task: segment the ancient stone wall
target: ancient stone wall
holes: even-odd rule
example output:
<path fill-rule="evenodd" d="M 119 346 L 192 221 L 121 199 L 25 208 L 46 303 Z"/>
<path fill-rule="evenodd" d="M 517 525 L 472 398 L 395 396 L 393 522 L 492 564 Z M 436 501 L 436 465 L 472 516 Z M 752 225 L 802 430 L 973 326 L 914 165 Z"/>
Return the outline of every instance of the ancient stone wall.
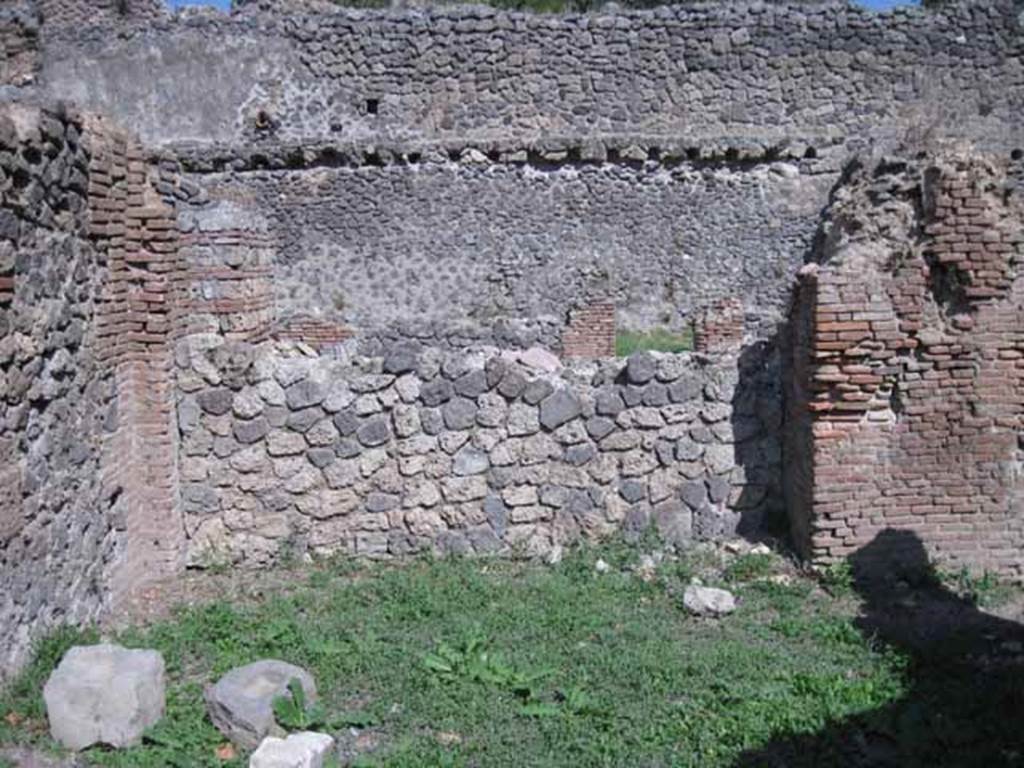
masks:
<path fill-rule="evenodd" d="M 0 671 L 22 661 L 33 638 L 64 621 L 87 621 L 95 616 L 105 600 L 103 585 L 120 547 L 116 492 L 103 481 L 101 444 L 116 418 L 113 376 L 100 365 L 96 334 L 97 294 L 105 272 L 102 257 L 87 236 L 88 154 L 84 147 L 80 118 L 23 107 L 6 107 L 0 117 L 0 533 Z"/>
<path fill-rule="evenodd" d="M 74 30 L 89 26 L 104 25 L 116 25 L 134 23 L 152 23 L 165 18 L 168 14 L 167 7 L 163 0 L 34 0 L 46 25 L 55 32 L 62 30 L 73 34 Z"/>
<path fill-rule="evenodd" d="M 0 8 L 0 86 L 23 86 L 33 82 L 40 62 L 39 39 L 40 18 L 37 8 L 27 0 L 19 2 L 11 2 Z"/>
<path fill-rule="evenodd" d="M 182 501 L 189 537 L 189 561 L 201 566 L 222 560 L 256 566 L 287 554 L 344 552 L 371 556 L 400 555 L 419 551 L 544 554 L 557 545 L 622 529 L 636 534 L 653 524 L 670 543 L 710 539 L 758 529 L 763 515 L 780 507 L 779 399 L 769 368 L 743 365 L 735 356 L 637 355 L 625 361 L 578 363 L 563 368 L 555 357 L 536 348 L 523 353 L 397 348 L 384 358 L 318 356 L 302 344 L 225 342 L 222 337 L 196 335 L 180 343 L 178 383 Z"/>
<path fill-rule="evenodd" d="M 0 114 L 0 389 L 0 642 L 0 675 L 24 660 L 32 641 L 61 623 L 88 621 L 146 580 L 178 570 L 183 563 L 184 530 L 178 514 L 170 339 L 174 338 L 174 307 L 179 304 L 173 210 L 154 188 L 159 174 L 147 164 L 137 143 L 102 120 L 65 111 L 10 104 Z"/>
<path fill-rule="evenodd" d="M 262 294 L 253 282 L 222 286 L 227 293 L 266 303 L 272 296 L 278 321 L 308 315 L 363 336 L 396 330 L 426 343 L 458 346 L 468 341 L 524 346 L 539 342 L 557 350 L 570 309 L 600 301 L 614 303 L 618 325 L 627 328 L 686 325 L 699 308 L 735 298 L 751 316 L 748 331 L 769 338 L 784 316 L 790 285 L 809 252 L 821 205 L 835 176 L 815 173 L 811 161 L 752 161 L 741 168 L 727 161 L 569 159 L 567 150 L 515 162 L 469 150 L 452 157 L 441 151 L 403 155 L 316 156 L 307 163 L 300 151 L 291 168 L 261 170 L 260 157 L 248 157 L 249 169 L 204 171 L 214 165 L 209 155 L 182 157 L 191 182 L 202 188 L 212 202 L 196 214 L 264 245 L 252 268 L 267 269 L 270 280 Z M 520 339 L 492 337 L 500 319 L 525 324 Z"/>
<path fill-rule="evenodd" d="M 236 14 L 191 14 L 167 23 L 112 19 L 106 12 L 46 31 L 43 82 L 48 93 L 109 115 L 139 131 L 146 143 L 190 140 L 241 143 L 288 140 L 471 139 L 519 138 L 525 145 L 554 135 L 581 138 L 631 134 L 690 139 L 695 144 L 769 147 L 788 142 L 816 146 L 853 139 L 853 144 L 937 130 L 966 136 L 1005 149 L 1022 143 L 1018 115 L 1024 107 L 1020 5 L 1010 0 L 958 3 L 938 12 L 914 8 L 881 15 L 845 3 L 686 3 L 653 10 L 558 16 L 502 12 L 479 6 L 386 11 L 262 9 L 259 3 L 245 3 Z"/>
<path fill-rule="evenodd" d="M 798 539 L 813 558 L 827 562 L 851 554 L 886 528 L 912 530 L 938 559 L 1024 577 L 1024 535 L 1020 443 L 1024 405 L 1024 281 L 1018 269 L 1024 250 L 1024 170 L 1019 156 L 1012 160 L 941 154 L 912 161 L 882 160 L 855 168 L 829 213 L 816 262 L 803 270 L 795 319 L 788 451 L 790 509 Z"/>
<path fill-rule="evenodd" d="M 73 16 L 78 0 L 46 0 L 57 5 L 43 26 L 41 90 L 113 115 L 151 141 L 173 144 L 191 181 L 221 203 L 222 232 L 249 233 L 261 251 L 246 274 L 192 282 L 219 323 L 245 322 L 233 332 L 251 338 L 275 305 L 272 334 L 328 346 L 353 334 L 383 343 L 408 337 L 453 348 L 471 343 L 559 348 L 571 308 L 612 300 L 620 327 L 684 326 L 711 305 L 739 298 L 751 337 L 771 339 L 787 304 L 789 286 L 808 253 L 820 210 L 848 152 L 871 143 L 958 136 L 1005 151 L 1024 144 L 1016 114 L 1024 107 L 1020 9 L 1009 0 L 878 15 L 841 4 L 686 4 L 649 11 L 544 16 L 471 8 L 382 11 L 343 10 L 316 3 L 243 3 L 233 14 L 191 13 L 154 20 L 138 0 L 126 15 L 104 11 L 85 21 Z"/>

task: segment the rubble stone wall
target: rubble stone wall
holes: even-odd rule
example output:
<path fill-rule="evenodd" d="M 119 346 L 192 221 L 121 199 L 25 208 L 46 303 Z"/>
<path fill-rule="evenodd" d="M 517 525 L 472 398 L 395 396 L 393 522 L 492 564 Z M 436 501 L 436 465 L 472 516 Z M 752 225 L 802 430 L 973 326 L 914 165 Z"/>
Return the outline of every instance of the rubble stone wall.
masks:
<path fill-rule="evenodd" d="M 1024 282 L 1018 269 L 1024 250 L 1024 170 L 1020 158 L 1011 160 L 943 154 L 912 161 L 884 159 L 856 168 L 828 214 L 817 262 L 804 269 L 795 319 L 787 465 L 790 510 L 799 542 L 812 557 L 826 563 L 853 553 L 886 528 L 912 530 L 938 559 L 1024 578 L 1024 510 L 1020 452 L 1024 406 Z"/>
<path fill-rule="evenodd" d="M 189 140 L 239 143 L 288 141 L 514 137 L 543 144 L 543 137 L 642 134 L 765 148 L 787 142 L 817 145 L 852 139 L 855 145 L 939 129 L 1005 149 L 1022 142 L 1018 116 L 1024 107 L 1020 5 L 1011 0 L 959 3 L 940 10 L 906 9 L 882 15 L 847 3 L 685 3 L 644 11 L 608 10 L 585 15 L 528 14 L 473 7 L 383 10 L 330 9 L 330 5 L 246 3 L 230 16 L 213 12 L 185 14 L 157 23 L 135 13 L 119 19 L 104 11 L 45 32 L 43 82 L 48 93 L 111 116 L 138 131 L 147 143 Z M 95 6 L 94 0 L 45 0 L 62 7 Z"/>
<path fill-rule="evenodd" d="M 0 8 L 0 86 L 23 86 L 33 82 L 40 63 L 39 37 L 40 25 L 40 18 L 36 7 L 27 0 L 13 0 Z"/>
<path fill-rule="evenodd" d="M 526 347 L 538 343 L 559 350 L 570 311 L 597 303 L 613 303 L 619 328 L 685 327 L 701 309 L 730 298 L 740 302 L 739 317 L 750 334 L 769 338 L 783 320 L 791 283 L 810 251 L 821 205 L 836 175 L 815 172 L 813 162 L 761 160 L 741 168 L 724 160 L 706 164 L 678 161 L 528 161 L 494 161 L 474 150 L 454 159 L 438 151 L 415 157 L 360 158 L 336 168 L 319 156 L 304 167 L 201 172 L 202 161 L 188 154 L 183 161 L 188 180 L 207 194 L 207 205 L 183 210 L 180 220 L 196 250 L 203 227 L 249 241 L 224 244 L 223 255 L 247 247 L 246 279 L 233 269 L 234 285 L 222 285 L 216 299 L 272 303 L 278 323 L 309 316 L 362 336 L 404 336 L 428 344 L 458 346 L 473 343 Z M 494 333 L 502 320 L 509 324 L 504 333 Z M 267 273 L 263 288 L 259 288 L 260 269 Z"/>
<path fill-rule="evenodd" d="M 88 236 L 88 158 L 80 118 L 35 109 L 9 106 L 0 111 L 0 650 L 0 674 L 23 661 L 34 638 L 65 621 L 87 621 L 95 617 L 105 601 L 104 584 L 122 545 L 115 490 L 104 483 L 101 446 L 116 416 L 113 375 L 100 364 L 96 330 L 97 296 L 106 271 L 101 255 Z"/>
<path fill-rule="evenodd" d="M 178 511 L 170 338 L 176 333 L 176 305 L 181 307 L 173 208 L 156 191 L 158 172 L 145 161 L 138 143 L 100 118 L 57 109 L 14 104 L 0 111 L 0 490 L 0 677 L 23 662 L 34 640 L 62 623 L 87 623 L 147 580 L 177 571 L 183 565 L 184 531 Z"/>
<path fill-rule="evenodd" d="M 621 529 L 636 535 L 653 524 L 670 543 L 712 539 L 758 529 L 764 514 L 780 509 L 780 406 L 777 372 L 763 365 L 744 369 L 735 355 L 708 357 L 641 353 L 623 361 L 579 362 L 563 367 L 553 355 L 535 348 L 521 353 L 398 348 L 383 358 L 321 356 L 302 344 L 225 342 L 222 337 L 197 335 L 180 342 L 178 352 L 180 474 L 190 562 L 200 565 L 223 561 L 259 566 L 285 554 L 343 552 L 371 556 L 401 555 L 419 551 L 540 555 L 583 536 L 593 537 Z"/>

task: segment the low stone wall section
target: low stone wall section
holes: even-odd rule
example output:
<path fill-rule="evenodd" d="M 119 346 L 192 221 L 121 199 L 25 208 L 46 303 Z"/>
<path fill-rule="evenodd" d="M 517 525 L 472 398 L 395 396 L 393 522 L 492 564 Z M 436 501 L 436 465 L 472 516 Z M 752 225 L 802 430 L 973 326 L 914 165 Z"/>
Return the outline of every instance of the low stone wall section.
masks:
<path fill-rule="evenodd" d="M 638 354 L 628 359 L 562 366 L 552 354 L 537 348 L 518 353 L 488 349 L 450 353 L 397 347 L 381 358 L 319 356 L 305 345 L 228 343 L 216 336 L 192 336 L 177 349 L 182 500 L 193 566 L 221 561 L 257 566 L 287 554 L 344 552 L 370 556 L 402 555 L 422 550 L 540 555 L 580 537 L 594 537 L 622 529 L 635 535 L 652 525 L 673 544 L 727 536 L 744 527 L 756 528 L 767 508 L 778 504 L 779 416 L 777 393 L 743 377 L 738 357 Z"/>

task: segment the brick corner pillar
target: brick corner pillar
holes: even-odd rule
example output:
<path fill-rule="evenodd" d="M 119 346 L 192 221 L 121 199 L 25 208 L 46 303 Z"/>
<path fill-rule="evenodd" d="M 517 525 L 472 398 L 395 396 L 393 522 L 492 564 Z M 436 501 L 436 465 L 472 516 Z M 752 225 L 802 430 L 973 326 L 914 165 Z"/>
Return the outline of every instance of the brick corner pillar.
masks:
<path fill-rule="evenodd" d="M 84 138 L 90 154 L 88 199 L 89 234 L 106 269 L 96 319 L 100 359 L 113 374 L 117 404 L 117 423 L 103 445 L 102 472 L 114 503 L 113 512 L 122 535 L 118 558 L 109 572 L 111 598 L 114 606 L 144 584 L 181 571 L 185 562 L 185 532 L 179 504 L 173 362 L 173 343 L 180 320 L 183 275 L 174 207 L 155 191 L 153 173 L 138 142 L 101 118 L 86 117 Z"/>
<path fill-rule="evenodd" d="M 883 573 L 928 566 L 929 559 L 1024 581 L 1024 486 L 1018 467 L 1024 462 L 1019 438 L 1024 429 L 1024 278 L 1014 266 L 1024 254 L 1024 210 L 1011 169 L 987 159 L 952 153 L 862 168 L 849 175 L 846 192 L 826 215 L 826 231 L 815 263 L 802 271 L 790 321 L 792 355 L 787 385 L 787 491 L 796 539 L 813 561 L 825 564 L 849 557 L 857 568 Z"/>
<path fill-rule="evenodd" d="M 567 358 L 580 358 L 589 359 L 615 356 L 616 331 L 615 318 L 615 307 L 612 302 L 600 301 L 570 310 L 562 338 L 563 356 Z"/>

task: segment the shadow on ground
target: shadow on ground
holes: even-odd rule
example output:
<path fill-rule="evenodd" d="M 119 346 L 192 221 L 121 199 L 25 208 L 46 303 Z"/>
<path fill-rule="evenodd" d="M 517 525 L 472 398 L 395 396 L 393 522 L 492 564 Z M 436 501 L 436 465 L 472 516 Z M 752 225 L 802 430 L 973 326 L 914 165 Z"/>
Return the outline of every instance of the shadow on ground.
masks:
<path fill-rule="evenodd" d="M 912 532 L 886 530 L 853 557 L 854 586 L 865 602 L 856 626 L 866 636 L 899 652 L 909 660 L 906 695 L 889 706 L 833 723 L 818 733 L 803 735 L 781 734 L 764 748 L 741 756 L 735 765 L 780 768 L 840 766 L 883 768 L 926 766 L 930 768 L 1024 766 L 1024 624 L 990 615 L 942 586 L 935 577 L 921 541 Z"/>

